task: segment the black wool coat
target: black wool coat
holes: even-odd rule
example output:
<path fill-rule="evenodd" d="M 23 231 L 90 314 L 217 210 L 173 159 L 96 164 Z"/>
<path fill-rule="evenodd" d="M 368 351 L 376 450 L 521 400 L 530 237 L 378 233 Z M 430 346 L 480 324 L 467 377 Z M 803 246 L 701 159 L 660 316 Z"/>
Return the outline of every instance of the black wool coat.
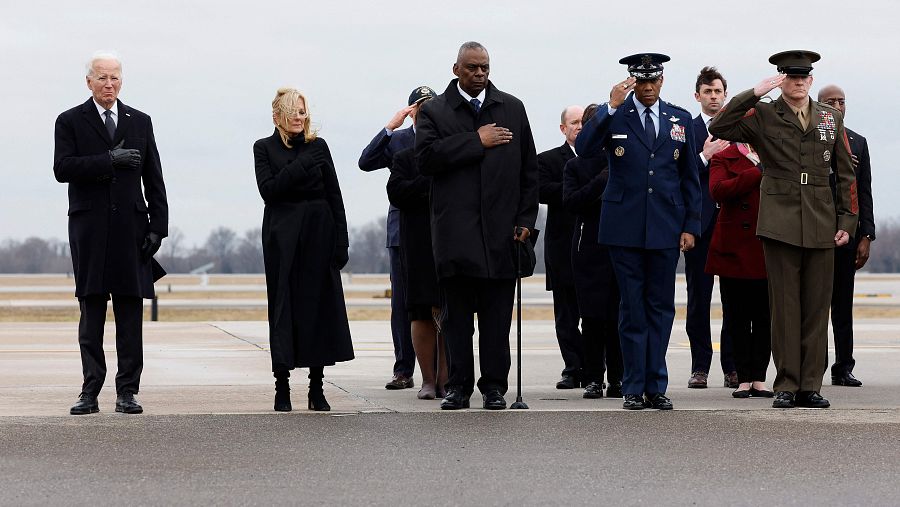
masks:
<path fill-rule="evenodd" d="M 571 264 L 572 238 L 576 223 L 575 215 L 563 207 L 562 200 L 563 170 L 567 161 L 575 157 L 573 150 L 566 142 L 563 145 L 538 154 L 540 203 L 548 205 L 547 219 L 544 231 L 544 251 L 546 271 L 546 290 L 560 289 L 573 286 L 574 282 Z"/>
<path fill-rule="evenodd" d="M 152 231 L 165 238 L 168 231 L 168 207 L 160 160 L 149 116 L 118 101 L 118 123 L 114 139 L 110 139 L 93 99 L 89 98 L 86 102 L 58 115 L 55 126 L 54 173 L 57 181 L 68 184 L 69 210 L 69 240 L 76 285 L 76 297 L 111 294 L 149 298 L 154 296 L 153 282 L 166 274 L 155 260 L 143 262 L 140 251 L 147 232 Z M 138 149 L 141 153 L 141 166 L 137 169 L 114 170 L 109 151 L 123 141 L 123 148 Z"/>
<path fill-rule="evenodd" d="M 513 96 L 498 90 L 489 80 L 484 101 L 479 113 L 459 93 L 456 80 L 452 80 L 444 93 L 422 105 L 417 117 L 415 152 L 418 167 L 423 174 L 432 176 L 431 205 L 432 244 L 438 278 L 461 276 L 492 279 L 516 279 L 514 232 L 516 225 L 534 229 L 538 207 L 538 176 L 537 159 L 531 129 L 523 103 Z M 491 148 L 483 147 L 476 129 L 492 122 L 513 132 L 512 142 Z"/>
<path fill-rule="evenodd" d="M 432 240 L 430 221 L 429 200 L 431 177 L 421 175 L 416 167 L 413 149 L 407 149 L 396 154 L 391 165 L 391 173 L 386 186 L 388 197 L 392 205 L 399 209 L 400 247 L 403 268 L 405 275 L 407 308 L 411 309 L 416 306 L 440 307 L 440 294 L 431 246 Z"/>
<path fill-rule="evenodd" d="M 580 316 L 584 318 L 603 319 L 617 319 L 620 296 L 614 270 L 607 246 L 599 243 L 598 237 L 600 217 L 602 210 L 602 196 L 609 178 L 608 159 L 605 152 L 601 156 L 588 158 L 578 156 L 572 159 L 565 165 L 563 185 L 563 206 L 570 212 L 576 215 L 576 223 L 573 235 L 570 240 L 574 280 Z"/>
<path fill-rule="evenodd" d="M 336 248 L 348 247 L 347 221 L 335 168 L 326 142 L 320 137 L 306 144 L 302 138 L 294 141 L 291 148 L 285 147 L 276 129 L 272 136 L 258 140 L 253 147 L 256 175 L 259 192 L 265 203 L 262 227 L 262 240 L 266 276 L 270 338 L 273 371 L 288 370 L 297 367 L 323 366 L 353 359 L 354 355 L 339 270 L 331 265 Z M 299 156 L 318 150 L 323 162 L 312 167 L 301 165 Z"/>

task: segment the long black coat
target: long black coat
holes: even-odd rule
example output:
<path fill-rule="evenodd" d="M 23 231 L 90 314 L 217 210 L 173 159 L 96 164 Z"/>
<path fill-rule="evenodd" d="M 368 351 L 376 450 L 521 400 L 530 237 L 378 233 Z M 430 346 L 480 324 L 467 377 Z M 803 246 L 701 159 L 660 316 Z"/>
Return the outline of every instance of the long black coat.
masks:
<path fill-rule="evenodd" d="M 69 210 L 69 240 L 76 285 L 76 296 L 112 294 L 148 298 L 154 297 L 153 282 L 166 273 L 155 261 L 141 261 L 140 251 L 147 232 L 152 231 L 165 238 L 168 231 L 168 205 L 159 156 L 149 116 L 118 101 L 118 123 L 114 139 L 110 139 L 93 100 L 89 98 L 86 102 L 58 115 L 55 126 L 54 175 L 59 182 L 68 184 Z M 109 151 L 124 139 L 124 148 L 141 150 L 142 164 L 137 170 L 114 170 Z"/>
<path fill-rule="evenodd" d="M 576 214 L 576 227 L 571 241 L 572 249 L 572 262 L 577 299 L 581 317 L 600 319 L 613 319 L 618 315 L 619 293 L 618 286 L 607 246 L 599 243 L 598 236 L 603 194 L 609 177 L 608 159 L 605 152 L 600 156 L 589 158 L 579 156 L 572 159 L 565 165 L 563 184 L 563 206 L 572 213 Z"/>
<path fill-rule="evenodd" d="M 405 274 L 407 308 L 411 309 L 416 306 L 440 307 L 440 294 L 431 245 L 432 239 L 430 223 L 429 200 L 431 177 L 421 175 L 416 167 L 413 148 L 398 152 L 391 165 L 391 173 L 386 186 L 388 197 L 392 205 L 399 209 L 400 248 Z"/>
<path fill-rule="evenodd" d="M 522 102 L 513 96 L 498 90 L 489 81 L 484 102 L 479 113 L 459 93 L 456 80 L 452 80 L 444 93 L 422 105 L 417 117 L 415 152 L 418 166 L 423 174 L 432 176 L 431 201 L 432 244 L 438 277 L 464 276 L 493 279 L 511 279 L 516 278 L 514 232 L 515 226 L 534 227 L 538 206 L 538 175 L 536 154 L 530 125 Z M 511 129 L 514 139 L 508 144 L 487 149 L 482 146 L 477 130 L 480 126 L 492 123 Z"/>
<path fill-rule="evenodd" d="M 575 155 L 571 147 L 565 141 L 562 146 L 538 154 L 540 203 L 548 205 L 546 226 L 544 232 L 544 251 L 546 271 L 546 290 L 560 289 L 573 286 L 574 282 L 571 263 L 572 247 L 572 238 L 576 223 L 576 216 L 563 207 L 563 170 L 568 160 L 572 159 Z"/>
<path fill-rule="evenodd" d="M 295 140 L 292 148 L 285 147 L 277 131 L 272 136 L 256 141 L 253 148 L 258 188 L 265 204 L 262 228 L 262 239 L 266 275 L 271 352 L 274 371 L 303 367 L 332 365 L 337 362 L 351 360 L 354 356 L 339 270 L 331 266 L 335 248 L 346 248 L 349 244 L 344 206 L 335 169 L 327 144 L 320 138 L 305 144 L 302 139 Z M 302 154 L 309 154 L 313 150 L 321 151 L 324 163 L 311 167 L 302 166 L 297 158 Z"/>

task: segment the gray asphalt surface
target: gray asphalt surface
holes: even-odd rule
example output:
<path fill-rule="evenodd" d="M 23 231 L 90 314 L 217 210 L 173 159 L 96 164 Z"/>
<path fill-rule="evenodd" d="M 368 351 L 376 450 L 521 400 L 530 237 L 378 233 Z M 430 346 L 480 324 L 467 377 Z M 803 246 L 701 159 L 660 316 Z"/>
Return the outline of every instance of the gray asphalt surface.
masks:
<path fill-rule="evenodd" d="M 502 412 L 345 414 L 337 416 L 300 411 L 289 414 L 133 416 L 106 414 L 76 418 L 0 418 L 0 505 L 222 504 L 519 505 L 900 505 L 900 410 L 884 410 L 699 411 L 587 412 Z"/>

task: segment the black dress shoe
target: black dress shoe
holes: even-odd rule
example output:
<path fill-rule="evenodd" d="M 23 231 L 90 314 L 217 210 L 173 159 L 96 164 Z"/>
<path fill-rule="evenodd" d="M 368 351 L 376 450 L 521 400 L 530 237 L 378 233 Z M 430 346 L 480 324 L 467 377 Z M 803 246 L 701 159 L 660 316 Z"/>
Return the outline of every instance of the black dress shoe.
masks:
<path fill-rule="evenodd" d="M 850 371 L 841 375 L 832 375 L 832 385 L 837 386 L 858 387 L 862 387 L 862 382 L 857 379 Z"/>
<path fill-rule="evenodd" d="M 573 389 L 579 387 L 579 383 L 575 376 L 571 375 L 563 375 L 556 385 L 556 389 Z"/>
<path fill-rule="evenodd" d="M 662 393 L 656 393 L 650 394 L 648 396 L 650 407 L 655 409 L 662 410 L 672 410 L 673 406 L 671 400 Z"/>
<path fill-rule="evenodd" d="M 124 393 L 117 396 L 115 411 L 118 412 L 128 414 L 141 414 L 143 410 L 142 406 L 138 404 L 133 393 Z"/>
<path fill-rule="evenodd" d="M 470 403 L 469 396 L 464 395 L 460 389 L 448 389 L 447 394 L 441 402 L 440 407 L 443 410 L 456 410 L 470 408 Z"/>
<path fill-rule="evenodd" d="M 592 399 L 598 399 L 603 398 L 603 392 L 604 384 L 596 382 L 591 382 L 584 388 L 583 398 Z"/>
<path fill-rule="evenodd" d="M 624 397 L 623 408 L 629 410 L 641 410 L 649 407 L 649 403 L 647 403 L 642 395 L 626 394 Z"/>
<path fill-rule="evenodd" d="M 771 398 L 775 396 L 775 394 L 773 391 L 765 390 L 759 390 L 752 387 L 749 391 L 751 397 Z"/>
<path fill-rule="evenodd" d="M 795 408 L 795 398 L 794 393 L 786 391 L 780 391 L 775 394 L 775 398 L 773 402 L 773 408 Z"/>
<path fill-rule="evenodd" d="M 76 404 L 71 407 L 70 412 L 71 415 L 84 415 L 99 412 L 99 407 L 97 397 L 86 393 L 81 393 Z"/>
<path fill-rule="evenodd" d="M 608 387 L 606 393 L 607 398 L 623 398 L 622 387 L 622 382 L 610 382 Z"/>
<path fill-rule="evenodd" d="M 830 402 L 821 396 L 818 392 L 810 391 L 801 391 L 796 395 L 795 405 L 799 407 L 810 408 L 826 408 L 830 407 Z"/>
<path fill-rule="evenodd" d="M 746 399 L 751 397 L 752 395 L 751 390 L 736 390 L 732 392 L 732 396 L 735 398 L 740 399 Z"/>
<path fill-rule="evenodd" d="M 483 394 L 483 408 L 489 410 L 504 410 L 507 406 L 506 401 L 499 390 L 490 390 Z"/>

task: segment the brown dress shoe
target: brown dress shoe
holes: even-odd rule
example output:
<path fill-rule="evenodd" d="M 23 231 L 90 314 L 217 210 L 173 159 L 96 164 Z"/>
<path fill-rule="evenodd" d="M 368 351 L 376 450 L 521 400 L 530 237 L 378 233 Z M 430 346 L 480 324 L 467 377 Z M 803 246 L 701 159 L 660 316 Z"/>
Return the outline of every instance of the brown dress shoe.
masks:
<path fill-rule="evenodd" d="M 724 387 L 733 389 L 737 389 L 739 386 L 739 381 L 738 376 L 736 371 L 733 371 L 726 374 L 724 378 Z"/>
<path fill-rule="evenodd" d="M 688 388 L 707 388 L 708 384 L 708 374 L 703 372 L 698 371 L 693 373 L 688 383 Z"/>
<path fill-rule="evenodd" d="M 385 385 L 385 388 L 389 390 L 398 390 L 410 388 L 414 387 L 414 382 L 412 378 L 405 377 L 404 375 L 396 374 L 392 379 L 392 380 Z"/>

